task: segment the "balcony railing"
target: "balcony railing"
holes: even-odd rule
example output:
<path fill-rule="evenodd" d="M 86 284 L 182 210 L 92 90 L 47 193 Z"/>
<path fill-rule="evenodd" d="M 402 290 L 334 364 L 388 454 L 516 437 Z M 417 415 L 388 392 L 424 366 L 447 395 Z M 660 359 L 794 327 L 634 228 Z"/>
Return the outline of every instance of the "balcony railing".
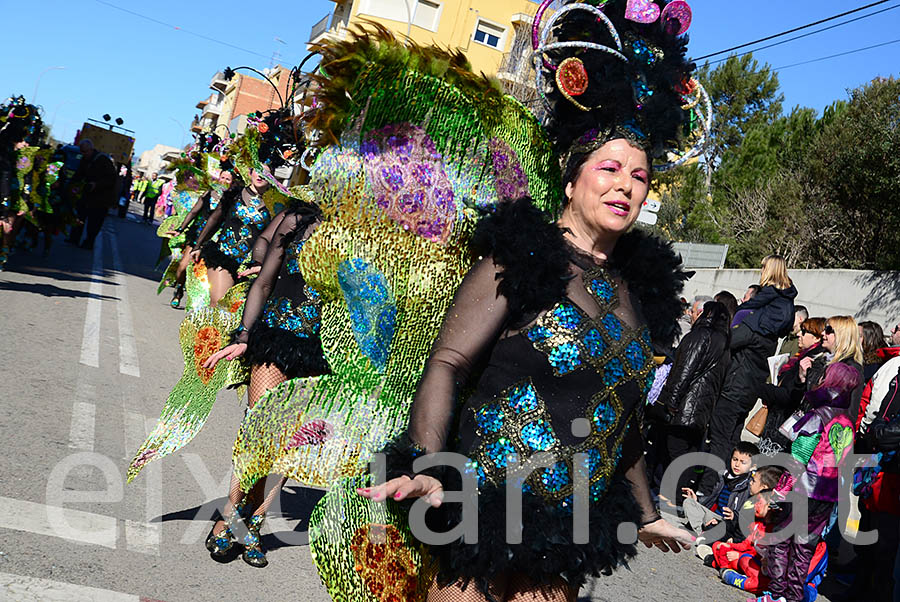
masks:
<path fill-rule="evenodd" d="M 210 84 L 210 88 L 214 90 L 219 92 L 223 92 L 227 89 L 228 83 L 225 79 L 223 72 L 217 72 L 213 77 Z"/>
<path fill-rule="evenodd" d="M 310 37 L 309 39 L 310 43 L 313 43 L 329 29 L 329 23 L 332 18 L 333 14 L 329 14 L 324 17 L 312 27 Z"/>

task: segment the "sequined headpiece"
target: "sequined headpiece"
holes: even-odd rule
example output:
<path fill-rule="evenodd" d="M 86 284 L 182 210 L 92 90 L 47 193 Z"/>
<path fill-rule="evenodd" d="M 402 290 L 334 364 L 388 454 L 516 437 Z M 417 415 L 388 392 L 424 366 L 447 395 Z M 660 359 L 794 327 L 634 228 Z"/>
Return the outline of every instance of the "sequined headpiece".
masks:
<path fill-rule="evenodd" d="M 694 66 L 685 57 L 687 41 L 685 34 L 691 23 L 691 8 L 685 0 L 595 0 L 591 1 L 543 0 L 532 25 L 536 84 L 548 110 L 547 128 L 565 162 L 577 160 L 615 138 L 623 138 L 643 149 L 657 162 L 656 169 L 665 169 L 683 163 L 701 151 L 711 124 L 711 107 L 705 91 L 691 76 Z"/>

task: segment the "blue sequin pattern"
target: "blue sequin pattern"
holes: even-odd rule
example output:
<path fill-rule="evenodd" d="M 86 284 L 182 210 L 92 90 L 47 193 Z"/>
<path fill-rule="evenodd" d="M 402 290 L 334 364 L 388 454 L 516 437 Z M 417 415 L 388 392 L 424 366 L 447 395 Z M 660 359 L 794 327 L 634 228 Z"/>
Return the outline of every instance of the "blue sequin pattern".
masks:
<path fill-rule="evenodd" d="M 395 333 L 397 309 L 392 292 L 385 276 L 370 264 L 359 258 L 342 261 L 337 270 L 338 282 L 343 293 L 353 325 L 353 332 L 360 350 L 379 372 L 383 372 L 387 364 L 391 342 Z"/>
<path fill-rule="evenodd" d="M 298 304 L 286 297 L 278 297 L 269 299 L 264 307 L 262 318 L 265 324 L 273 328 L 280 328 L 290 332 L 300 338 L 308 338 L 320 335 L 321 317 L 318 293 L 307 285 L 305 291 L 305 300 Z"/>
<path fill-rule="evenodd" d="M 565 509 L 571 508 L 575 476 L 587 479 L 592 500 L 598 501 L 607 489 L 621 456 L 621 445 L 627 431 L 626 418 L 632 415 L 625 407 L 620 396 L 624 385 L 633 381 L 644 396 L 648 379 L 652 382 L 653 356 L 649 331 L 645 328 L 631 328 L 613 313 L 619 303 L 617 283 L 600 267 L 583 272 L 582 283 L 600 308 L 597 316 L 590 316 L 570 299 L 565 299 L 541 315 L 522 333 L 534 348 L 545 356 L 554 377 L 563 378 L 583 370 L 590 370 L 598 374 L 603 386 L 585 402 L 583 417 L 590 423 L 589 433 L 577 443 L 563 445 L 555 428 L 568 429 L 569 425 L 557 425 L 529 377 L 498 394 L 488 402 L 474 409 L 475 428 L 480 440 L 470 454 L 472 460 L 467 470 L 477 476 L 479 485 L 489 482 L 499 485 L 505 484 L 506 468 L 512 456 L 522 462 L 537 452 L 549 452 L 558 460 L 552 467 L 535 470 L 524 481 L 528 490 Z M 585 454 L 577 469 L 572 464 L 576 454 Z M 633 399 L 633 392 L 628 392 L 627 399 Z"/>

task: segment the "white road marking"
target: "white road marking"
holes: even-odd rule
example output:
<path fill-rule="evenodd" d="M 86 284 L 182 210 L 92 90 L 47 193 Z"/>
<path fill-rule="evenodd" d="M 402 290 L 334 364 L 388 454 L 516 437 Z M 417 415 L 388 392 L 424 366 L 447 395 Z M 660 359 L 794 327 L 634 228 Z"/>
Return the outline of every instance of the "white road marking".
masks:
<path fill-rule="evenodd" d="M 74 402 L 73 407 L 69 446 L 70 448 L 88 451 L 93 451 L 94 447 L 95 427 L 95 415 L 96 407 L 93 403 L 81 402 Z M 82 398 L 81 394 L 76 397 Z"/>
<path fill-rule="evenodd" d="M 119 334 L 119 369 L 120 373 L 136 377 L 140 376 L 137 350 L 128 300 L 126 277 L 123 269 L 116 238 L 113 232 L 105 232 L 104 235 L 108 237 L 112 252 L 113 266 L 115 272 L 115 280 L 118 285 L 117 290 L 118 299 L 116 303 Z"/>
<path fill-rule="evenodd" d="M 142 599 L 138 595 L 127 594 L 91 587 L 7 573 L 0 573 L 0 599 L 21 602 L 131 602 L 138 602 Z"/>
<path fill-rule="evenodd" d="M 158 523 L 144 522 L 125 520 L 125 536 L 127 549 L 136 552 L 159 556 L 160 552 L 161 525 Z M 145 490 L 145 515 L 147 521 L 162 515 L 162 478 L 161 467 L 157 461 L 142 468 L 141 481 Z M 156 425 L 156 419 L 146 417 L 137 413 L 125 410 L 125 426 L 126 460 L 131 460 L 133 455 Z"/>
<path fill-rule="evenodd" d="M 4 497 L 0 497 L 0 528 L 10 529 L 54 537 L 115 549 L 118 531 L 116 518 L 67 508 L 56 507 L 32 502 Z"/>
<path fill-rule="evenodd" d="M 125 519 L 125 530 L 126 544 L 129 551 L 158 556 L 160 555 L 160 524 L 135 521 Z"/>
<path fill-rule="evenodd" d="M 103 265 L 103 236 L 96 236 L 93 252 L 92 278 L 89 290 L 89 298 L 87 302 L 86 315 L 83 333 L 83 340 L 81 350 L 80 363 L 93 367 L 99 367 L 101 304 Z"/>

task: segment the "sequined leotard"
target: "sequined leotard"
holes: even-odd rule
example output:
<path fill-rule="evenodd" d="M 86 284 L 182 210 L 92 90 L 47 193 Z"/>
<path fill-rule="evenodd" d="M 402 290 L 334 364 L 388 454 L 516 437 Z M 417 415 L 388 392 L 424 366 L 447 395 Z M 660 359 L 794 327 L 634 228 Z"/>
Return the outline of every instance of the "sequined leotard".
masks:
<path fill-rule="evenodd" d="M 562 298 L 536 315 L 514 318 L 507 299 L 497 291 L 504 272 L 488 257 L 474 267 L 459 287 L 428 362 L 412 407 L 408 432 L 387 448 L 389 476 L 410 475 L 408 458 L 437 451 L 455 451 L 467 457 L 465 474 L 448 468 L 434 472 L 447 491 L 460 490 L 461 477 L 475 478 L 478 492 L 478 543 L 458 539 L 429 549 L 439 562 L 441 580 L 474 579 L 481 587 L 500 574 L 523 573 L 542 583 L 562 579 L 576 587 L 589 575 L 607 572 L 636 552 L 632 544 L 618 540 L 619 523 L 645 524 L 658 518 L 647 484 L 639 429 L 640 409 L 652 379 L 651 337 L 625 279 L 614 269 L 594 264 L 592 259 L 570 248 L 569 279 Z M 529 474 L 523 484 L 522 544 L 506 543 L 506 499 L 507 467 L 512 461 L 524 462 L 538 452 L 552 453 L 553 461 Z M 575 483 L 586 483 L 589 517 L 588 544 L 573 543 L 573 494 Z M 427 513 L 435 531 L 446 531 L 462 522 L 461 504 L 452 503 Z M 463 390 L 474 376 L 474 390 L 458 411 L 454 407 L 458 387 Z"/>
<path fill-rule="evenodd" d="M 258 238 L 273 217 L 260 197 L 253 196 L 246 187 L 233 203 L 220 203 L 210 216 L 209 221 L 200 236 L 202 245 L 201 256 L 208 268 L 221 268 L 229 271 L 234 279 L 238 279 L 237 273 L 242 264 L 249 262 Z M 218 240 L 207 242 L 210 226 L 216 227 L 220 224 Z"/>
<path fill-rule="evenodd" d="M 322 351 L 319 335 L 321 319 L 318 293 L 307 285 L 299 268 L 297 256 L 320 218 L 320 214 L 314 206 L 300 202 L 275 218 L 279 220 L 258 276 L 251 287 L 244 307 L 240 331 L 235 335 L 235 341 L 249 344 L 242 361 L 250 365 L 272 364 L 289 378 L 324 374 L 330 372 Z"/>

